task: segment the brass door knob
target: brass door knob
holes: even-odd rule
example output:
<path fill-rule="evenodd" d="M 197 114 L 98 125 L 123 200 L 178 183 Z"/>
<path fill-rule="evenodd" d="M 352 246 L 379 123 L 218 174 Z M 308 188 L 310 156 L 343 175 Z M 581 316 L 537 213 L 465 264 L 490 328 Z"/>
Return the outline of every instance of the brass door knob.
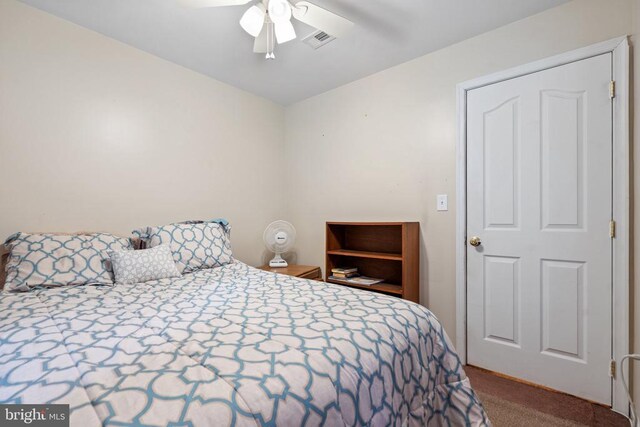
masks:
<path fill-rule="evenodd" d="M 481 245 L 481 241 L 480 237 L 476 236 L 474 236 L 470 238 L 469 242 L 471 246 L 477 247 Z"/>

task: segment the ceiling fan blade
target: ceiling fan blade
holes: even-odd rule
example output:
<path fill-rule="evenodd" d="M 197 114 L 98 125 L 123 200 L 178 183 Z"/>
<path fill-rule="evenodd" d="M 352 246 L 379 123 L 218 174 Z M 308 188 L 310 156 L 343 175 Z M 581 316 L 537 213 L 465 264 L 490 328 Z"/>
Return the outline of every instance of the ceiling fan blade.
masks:
<path fill-rule="evenodd" d="M 253 51 L 255 53 L 267 53 L 268 49 L 267 25 L 264 25 L 259 35 L 255 39 Z"/>
<path fill-rule="evenodd" d="M 311 3 L 307 1 L 299 1 L 292 6 L 292 15 L 298 20 L 315 28 L 325 32 L 330 35 L 336 37 L 342 37 L 354 24 L 349 20 Z"/>
<path fill-rule="evenodd" d="M 258 36 L 262 30 L 265 20 L 265 12 L 266 10 L 262 4 L 258 4 L 250 7 L 243 15 L 240 20 L 240 24 L 243 29 L 248 33 L 254 37 Z"/>
<path fill-rule="evenodd" d="M 282 44 L 287 42 L 296 38 L 296 33 L 291 21 L 283 21 L 275 23 L 275 33 L 278 44 Z"/>
<path fill-rule="evenodd" d="M 252 0 L 179 0 L 182 6 L 192 8 L 206 8 L 211 7 L 230 6 L 234 6 L 243 5 L 248 3 Z"/>

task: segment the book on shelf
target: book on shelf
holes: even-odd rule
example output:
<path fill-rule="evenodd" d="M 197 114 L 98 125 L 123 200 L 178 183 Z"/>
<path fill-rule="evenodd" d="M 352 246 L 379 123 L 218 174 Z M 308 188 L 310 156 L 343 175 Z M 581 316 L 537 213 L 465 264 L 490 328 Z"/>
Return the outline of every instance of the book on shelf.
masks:
<path fill-rule="evenodd" d="M 333 272 L 333 276 L 337 278 L 347 278 L 356 277 L 360 275 L 356 272 L 348 273 L 339 273 Z"/>
<path fill-rule="evenodd" d="M 346 267 L 344 268 L 333 268 L 331 271 L 333 272 L 331 273 L 342 274 L 357 273 L 358 269 L 354 267 Z"/>
<path fill-rule="evenodd" d="M 331 275 L 328 280 L 334 280 L 342 282 L 347 283 L 355 284 L 365 286 L 369 286 L 384 282 L 384 279 L 373 278 L 364 276 L 360 276 L 348 278 L 342 278 Z"/>

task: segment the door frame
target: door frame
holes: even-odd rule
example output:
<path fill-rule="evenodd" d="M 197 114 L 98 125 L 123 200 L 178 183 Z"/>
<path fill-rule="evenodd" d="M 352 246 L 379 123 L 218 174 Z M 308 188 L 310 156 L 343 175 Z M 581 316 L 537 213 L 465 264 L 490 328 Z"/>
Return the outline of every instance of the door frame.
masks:
<path fill-rule="evenodd" d="M 630 331 L 630 232 L 630 176 L 631 160 L 630 156 L 629 101 L 629 45 L 627 35 L 582 48 L 457 84 L 457 103 L 458 131 L 456 161 L 457 212 L 456 217 L 456 348 L 463 364 L 467 362 L 467 324 L 466 311 L 467 307 L 466 256 L 467 196 L 466 192 L 467 144 L 466 132 L 467 92 L 478 88 L 607 53 L 612 53 L 612 74 L 615 81 L 615 95 L 613 102 L 613 218 L 616 222 L 616 235 L 613 240 L 612 263 L 613 272 L 612 317 L 612 359 L 619 363 L 621 357 L 629 353 Z M 618 372 L 612 379 L 612 409 L 628 416 L 629 410 L 626 393 L 624 389 Z"/>

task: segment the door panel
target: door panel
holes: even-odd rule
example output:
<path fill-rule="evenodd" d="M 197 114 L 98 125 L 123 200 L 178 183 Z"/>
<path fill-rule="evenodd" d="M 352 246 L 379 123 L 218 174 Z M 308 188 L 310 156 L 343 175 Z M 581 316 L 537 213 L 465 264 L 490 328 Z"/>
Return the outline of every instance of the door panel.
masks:
<path fill-rule="evenodd" d="M 485 228 L 510 228 L 517 227 L 517 216 L 518 212 L 516 175 L 518 170 L 517 146 L 518 142 L 518 98 L 514 98 L 485 113 L 483 120 L 485 136 L 484 140 L 485 182 Z"/>
<path fill-rule="evenodd" d="M 485 275 L 484 279 L 485 305 L 485 338 L 496 340 L 518 346 L 519 317 L 518 312 L 518 303 L 519 299 L 518 288 L 519 277 L 518 270 L 518 259 L 509 257 L 501 257 L 489 256 L 484 258 L 485 265 L 484 269 Z M 501 310 L 491 310 L 491 307 L 501 307 Z"/>
<path fill-rule="evenodd" d="M 585 266 L 583 262 L 574 262 L 551 260 L 542 260 L 542 323 L 543 327 L 542 336 L 542 352 L 547 354 L 573 358 L 584 361 L 584 352 L 585 334 L 583 319 L 585 313 L 584 270 Z"/>
<path fill-rule="evenodd" d="M 608 88 L 611 77 L 611 54 L 606 54 L 469 91 L 467 97 L 467 236 L 479 236 L 483 244 L 477 247 L 467 245 L 467 358 L 469 363 L 606 404 L 611 404 L 611 380 L 607 374 L 611 352 L 611 241 L 609 234 L 612 200 L 612 115 Z"/>
<path fill-rule="evenodd" d="M 582 228 L 584 211 L 584 157 L 586 152 L 584 149 L 586 133 L 584 128 L 585 124 L 584 92 L 542 91 L 541 122 L 542 141 L 541 174 L 543 180 L 542 187 L 542 208 L 543 228 L 568 229 Z"/>

